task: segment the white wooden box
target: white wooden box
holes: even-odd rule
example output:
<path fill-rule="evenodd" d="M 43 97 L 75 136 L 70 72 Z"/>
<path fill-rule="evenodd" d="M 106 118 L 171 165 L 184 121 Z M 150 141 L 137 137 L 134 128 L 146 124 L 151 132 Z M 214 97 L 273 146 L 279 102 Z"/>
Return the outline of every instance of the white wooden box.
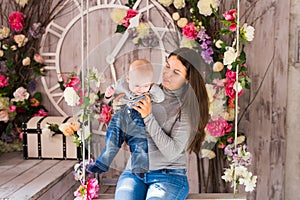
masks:
<path fill-rule="evenodd" d="M 45 129 L 47 123 L 57 124 L 59 125 L 66 122 L 73 120 L 71 117 L 55 116 L 42 117 L 38 116 L 39 117 L 32 117 L 27 123 L 23 123 L 23 153 L 25 159 L 75 159 L 80 160 L 81 156 L 81 152 L 80 147 L 77 147 L 75 143 L 73 143 L 74 138 L 71 136 L 66 136 L 62 134 L 57 134 L 53 135 L 53 133 L 49 130 Z"/>

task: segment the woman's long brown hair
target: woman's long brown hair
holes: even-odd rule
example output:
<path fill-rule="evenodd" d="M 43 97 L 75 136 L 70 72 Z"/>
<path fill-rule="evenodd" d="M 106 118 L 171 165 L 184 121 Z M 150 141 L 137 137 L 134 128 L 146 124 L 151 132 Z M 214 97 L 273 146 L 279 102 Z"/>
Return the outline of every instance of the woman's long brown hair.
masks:
<path fill-rule="evenodd" d="M 201 58 L 199 54 L 195 51 L 191 49 L 187 48 L 179 48 L 171 53 L 168 57 L 175 56 L 182 62 L 182 64 L 186 67 L 187 71 L 187 76 L 186 78 L 193 89 L 198 101 L 198 105 L 200 117 L 200 120 L 196 131 L 196 135 L 191 142 L 189 148 L 188 147 L 189 152 L 193 151 L 198 155 L 201 149 L 202 143 L 205 137 L 205 132 L 204 130 L 209 119 L 209 102 L 204 80 L 200 73 L 202 71 L 201 68 L 204 63 Z"/>

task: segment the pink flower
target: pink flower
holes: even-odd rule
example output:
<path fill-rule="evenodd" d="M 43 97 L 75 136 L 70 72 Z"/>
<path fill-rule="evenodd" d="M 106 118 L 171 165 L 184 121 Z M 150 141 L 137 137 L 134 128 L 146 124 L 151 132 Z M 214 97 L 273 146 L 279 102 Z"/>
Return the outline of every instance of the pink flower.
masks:
<path fill-rule="evenodd" d="M 9 114 L 7 110 L 1 110 L 0 113 L 0 121 L 4 121 L 6 124 L 9 120 Z"/>
<path fill-rule="evenodd" d="M 86 185 L 82 183 L 79 187 L 74 193 L 75 199 L 85 200 L 91 200 L 98 197 L 98 193 L 99 187 L 98 182 L 96 178 L 93 178 L 86 181 Z"/>
<path fill-rule="evenodd" d="M 26 16 L 22 13 L 18 12 L 14 12 L 9 15 L 9 24 L 12 30 L 19 32 L 17 31 L 22 31 L 23 29 L 24 23 L 24 19 Z"/>
<path fill-rule="evenodd" d="M 183 35 L 190 39 L 194 40 L 197 36 L 197 31 L 195 30 L 195 26 L 193 22 L 189 23 L 182 29 L 182 31 Z"/>
<path fill-rule="evenodd" d="M 128 27 L 130 25 L 130 21 L 129 20 L 134 17 L 138 14 L 138 11 L 130 9 L 127 11 L 127 13 L 126 17 L 122 20 L 122 25 L 126 27 Z"/>
<path fill-rule="evenodd" d="M 44 64 L 44 60 L 42 56 L 38 54 L 34 54 L 34 60 L 37 62 L 42 64 L 43 62 Z"/>
<path fill-rule="evenodd" d="M 87 199 L 91 199 L 96 198 L 98 197 L 98 193 L 99 187 L 98 182 L 96 178 L 92 178 L 92 179 L 87 180 Z"/>
<path fill-rule="evenodd" d="M 10 107 L 9 105 L 9 112 L 15 112 L 16 110 L 16 106 L 15 105 L 11 105 Z"/>
<path fill-rule="evenodd" d="M 72 77 L 68 78 L 64 77 L 64 82 L 65 82 L 67 83 L 65 87 L 67 88 L 68 87 L 72 87 L 75 91 L 79 91 L 80 89 L 80 78 L 78 77 Z"/>
<path fill-rule="evenodd" d="M 236 9 L 232 9 L 228 11 L 223 14 L 223 17 L 226 19 L 224 20 L 233 21 L 236 19 Z"/>
<path fill-rule="evenodd" d="M 233 137 L 229 137 L 227 140 L 228 143 L 232 143 L 233 141 Z"/>
<path fill-rule="evenodd" d="M 227 70 L 225 76 L 230 79 L 234 79 L 235 81 L 236 77 L 236 72 L 234 72 L 231 70 Z"/>
<path fill-rule="evenodd" d="M 37 114 L 36 112 L 33 116 L 48 116 L 48 114 L 44 109 L 40 109 Z"/>
<path fill-rule="evenodd" d="M 0 88 L 6 87 L 8 84 L 8 82 L 9 78 L 2 75 L 0 75 Z"/>
<path fill-rule="evenodd" d="M 230 132 L 232 128 L 232 124 L 228 124 L 226 120 L 224 118 L 220 118 L 216 120 L 210 120 L 206 127 L 206 128 L 212 137 L 213 136 L 220 137 L 225 135 L 226 133 Z"/>
<path fill-rule="evenodd" d="M 99 121 L 103 123 L 108 124 L 111 119 L 112 115 L 112 108 L 109 106 L 105 104 L 103 104 L 102 107 L 100 116 Z"/>

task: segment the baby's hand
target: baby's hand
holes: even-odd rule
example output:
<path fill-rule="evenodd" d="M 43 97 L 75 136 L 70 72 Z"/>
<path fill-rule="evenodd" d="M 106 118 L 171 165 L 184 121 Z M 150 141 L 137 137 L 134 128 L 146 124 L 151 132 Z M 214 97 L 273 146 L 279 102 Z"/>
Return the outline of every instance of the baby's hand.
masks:
<path fill-rule="evenodd" d="M 106 98 L 110 98 L 114 93 L 115 92 L 114 88 L 110 86 L 110 87 L 107 88 L 105 92 L 105 96 Z"/>

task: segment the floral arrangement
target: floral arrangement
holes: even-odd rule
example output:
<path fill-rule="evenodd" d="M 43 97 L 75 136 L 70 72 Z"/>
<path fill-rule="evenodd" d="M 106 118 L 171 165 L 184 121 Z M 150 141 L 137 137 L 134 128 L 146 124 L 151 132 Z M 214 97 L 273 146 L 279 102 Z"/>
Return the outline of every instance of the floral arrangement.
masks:
<path fill-rule="evenodd" d="M 247 74 L 248 68 L 246 64 L 246 54 L 244 51 L 244 46 L 254 39 L 254 28 L 246 23 L 239 22 L 241 25 L 239 30 L 237 30 L 237 9 L 224 10 L 221 0 L 200 0 L 196 1 L 174 0 L 158 0 L 167 10 L 171 15 L 182 35 L 180 46 L 194 49 L 199 52 L 205 63 L 210 66 L 202 72 L 206 75 L 206 86 L 209 97 L 210 107 L 209 111 L 210 119 L 206 127 L 206 136 L 200 156 L 212 159 L 217 157 L 213 149 L 216 143 L 218 148 L 223 149 L 229 163 L 230 168 L 225 170 L 225 175 L 221 177 L 227 182 L 234 182 L 246 185 L 246 191 L 253 191 L 256 183 L 256 176 L 253 176 L 247 169 L 251 162 L 251 157 L 245 145 L 234 148 L 234 141 L 235 133 L 233 128 L 233 124 L 235 119 L 235 104 L 236 92 L 240 97 L 245 89 L 249 89 L 250 79 Z M 245 135 L 238 133 L 239 138 L 244 138 L 240 143 L 245 142 Z M 238 70 L 239 77 L 236 81 L 236 74 Z M 237 36 L 240 42 L 237 44 Z"/>
<path fill-rule="evenodd" d="M 84 177 L 86 173 L 83 172 L 84 168 L 83 169 L 83 165 L 85 165 L 85 169 L 87 169 L 88 165 L 93 162 L 92 160 L 88 161 L 87 159 L 85 162 L 85 164 L 83 164 L 83 162 L 75 164 L 74 169 L 74 174 L 75 180 L 82 182 L 78 189 L 74 192 L 75 200 L 90 200 L 98 197 L 98 192 L 99 188 L 98 181 L 96 178 L 91 178 L 88 172 L 86 177 Z M 86 180 L 83 179 L 87 178 L 86 179 Z"/>
<path fill-rule="evenodd" d="M 33 116 L 47 116 L 47 111 L 42 104 L 42 96 L 40 92 L 36 92 L 37 79 L 42 76 L 45 76 L 44 61 L 38 52 L 40 39 L 44 32 L 46 26 L 52 19 L 58 15 L 54 10 L 63 3 L 61 1 L 52 5 L 44 0 L 38 2 L 27 0 L 13 0 L 9 1 L 0 1 L 1 9 L 0 14 L 1 18 L 0 35 L 0 133 L 1 139 L 5 142 L 15 142 L 21 135 L 21 124 Z M 40 8 L 42 4 L 43 9 Z"/>
<path fill-rule="evenodd" d="M 130 1 L 125 5 L 129 8 L 128 10 L 120 9 L 114 9 L 112 13 L 111 14 L 111 19 L 117 24 L 116 33 L 124 33 L 128 28 L 129 37 L 133 43 L 137 46 L 148 47 L 155 47 L 159 45 L 159 40 L 158 38 L 151 28 L 149 22 L 148 24 L 147 19 L 137 11 L 132 9 L 133 6 L 136 0 L 134 1 Z"/>
<path fill-rule="evenodd" d="M 240 184 L 245 186 L 245 190 L 246 192 L 250 192 L 254 190 L 256 186 L 257 176 L 253 176 L 251 172 L 250 173 L 246 167 L 250 165 L 252 160 L 252 156 L 250 152 L 247 151 L 247 144 L 243 144 L 239 143 L 235 148 L 233 144 L 231 144 L 226 146 L 224 150 L 227 157 L 227 159 L 230 163 L 230 168 L 225 169 L 224 175 L 221 177 L 227 182 L 232 182 L 232 187 L 233 187 L 235 183 L 236 185 Z M 237 191 L 235 191 L 236 195 Z"/>

